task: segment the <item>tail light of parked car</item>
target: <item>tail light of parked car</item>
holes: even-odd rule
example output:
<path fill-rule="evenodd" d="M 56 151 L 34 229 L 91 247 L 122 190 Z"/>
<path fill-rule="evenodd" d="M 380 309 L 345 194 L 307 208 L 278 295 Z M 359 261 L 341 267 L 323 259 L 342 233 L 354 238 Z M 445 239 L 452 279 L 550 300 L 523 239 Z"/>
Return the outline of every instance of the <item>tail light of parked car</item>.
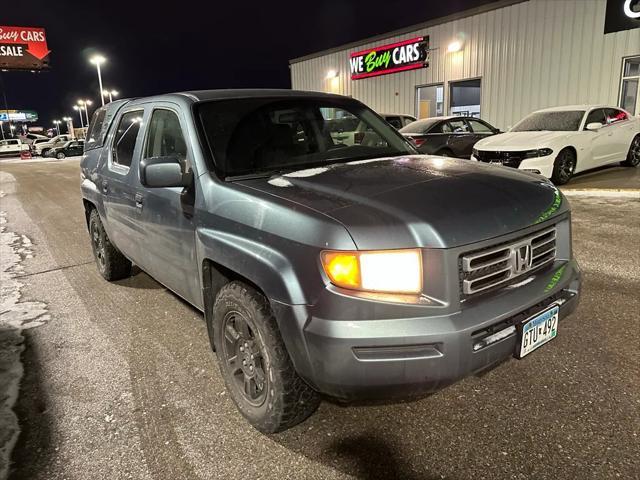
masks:
<path fill-rule="evenodd" d="M 419 137 L 409 137 L 412 142 L 416 147 L 420 147 L 426 140 L 425 138 Z"/>

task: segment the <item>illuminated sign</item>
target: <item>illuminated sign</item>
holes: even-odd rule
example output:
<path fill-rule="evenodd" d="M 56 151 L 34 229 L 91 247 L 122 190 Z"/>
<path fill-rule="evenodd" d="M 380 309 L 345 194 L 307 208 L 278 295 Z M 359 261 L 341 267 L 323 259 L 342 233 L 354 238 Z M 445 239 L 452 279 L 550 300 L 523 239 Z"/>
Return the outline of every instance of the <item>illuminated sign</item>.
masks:
<path fill-rule="evenodd" d="M 28 27 L 0 26 L 0 68 L 7 70 L 40 70 L 48 67 L 50 50 L 48 49 L 45 32 L 44 28 Z"/>
<path fill-rule="evenodd" d="M 35 111 L 31 111 L 25 110 L 26 111 L 10 110 L 0 110 L 0 121 L 5 122 L 11 121 L 12 122 L 34 122 L 38 120 L 38 115 Z"/>
<path fill-rule="evenodd" d="M 605 15 L 604 34 L 615 32 L 637 28 L 640 28 L 640 0 L 607 0 Z"/>
<path fill-rule="evenodd" d="M 355 52 L 350 55 L 350 63 L 351 79 L 354 80 L 415 69 L 428 67 L 429 63 L 429 36 L 413 38 L 408 40 Z"/>

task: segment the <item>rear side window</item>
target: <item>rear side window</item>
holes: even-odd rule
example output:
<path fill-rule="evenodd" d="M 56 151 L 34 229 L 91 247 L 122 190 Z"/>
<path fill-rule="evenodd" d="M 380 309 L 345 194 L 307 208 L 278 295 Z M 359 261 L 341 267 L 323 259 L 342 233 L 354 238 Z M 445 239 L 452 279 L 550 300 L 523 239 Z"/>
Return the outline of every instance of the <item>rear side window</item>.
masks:
<path fill-rule="evenodd" d="M 616 123 L 622 121 L 628 120 L 628 115 L 624 111 L 616 109 L 610 108 L 606 108 L 605 112 L 608 124 Z"/>
<path fill-rule="evenodd" d="M 119 108 L 106 106 L 96 110 L 93 115 L 86 134 L 85 151 L 104 146 L 103 145 L 110 125 Z"/>
<path fill-rule="evenodd" d="M 175 112 L 169 110 L 159 109 L 153 112 L 149 125 L 145 149 L 144 158 L 173 156 L 182 160 L 186 158 L 187 154 L 187 148 L 185 140 L 180 124 L 179 119 Z"/>
<path fill-rule="evenodd" d="M 465 121 L 461 119 L 462 120 L 450 120 L 444 124 L 442 129 L 443 133 L 468 133 L 469 130 Z"/>
<path fill-rule="evenodd" d="M 388 123 L 394 127 L 394 128 L 399 129 L 403 127 L 400 117 L 394 116 L 390 117 L 387 117 L 386 119 Z"/>
<path fill-rule="evenodd" d="M 124 167 L 130 167 L 133 157 L 133 153 L 142 121 L 143 113 L 141 110 L 124 113 L 121 118 L 114 138 L 113 149 L 113 162 Z"/>

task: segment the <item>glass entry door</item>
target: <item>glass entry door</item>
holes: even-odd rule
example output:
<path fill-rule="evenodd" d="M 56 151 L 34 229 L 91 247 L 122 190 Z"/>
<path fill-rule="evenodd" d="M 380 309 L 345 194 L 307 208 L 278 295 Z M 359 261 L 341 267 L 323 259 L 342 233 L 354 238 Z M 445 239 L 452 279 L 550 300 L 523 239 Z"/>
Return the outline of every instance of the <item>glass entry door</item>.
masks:
<path fill-rule="evenodd" d="M 620 93 L 619 106 L 630 112 L 633 115 L 640 114 L 640 56 L 624 59 Z"/>
<path fill-rule="evenodd" d="M 440 116 L 444 116 L 444 88 L 442 84 L 437 85 L 423 86 L 418 86 L 416 90 L 416 117 L 420 119 Z"/>

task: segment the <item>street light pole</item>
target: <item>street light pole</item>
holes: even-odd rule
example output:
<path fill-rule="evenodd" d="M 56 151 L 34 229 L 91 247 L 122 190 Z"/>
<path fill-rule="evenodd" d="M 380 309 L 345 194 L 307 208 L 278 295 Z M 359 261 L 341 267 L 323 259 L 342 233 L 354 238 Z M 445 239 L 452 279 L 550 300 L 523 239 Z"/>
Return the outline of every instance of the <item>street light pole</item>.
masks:
<path fill-rule="evenodd" d="M 56 128 L 57 133 L 58 137 L 60 134 L 60 130 L 59 126 L 61 122 L 59 121 L 61 120 L 54 120 L 53 122 Z"/>
<path fill-rule="evenodd" d="M 100 65 L 106 61 L 106 60 L 103 56 L 99 55 L 94 55 L 89 61 L 95 65 L 96 65 L 99 84 L 99 89 L 102 106 L 104 106 L 103 88 L 101 74 L 101 70 Z"/>
<path fill-rule="evenodd" d="M 0 130 L 2 133 L 2 140 L 5 140 L 5 138 L 3 124 L 5 122 L 1 121 L 0 122 Z"/>
<path fill-rule="evenodd" d="M 84 123 L 82 113 L 82 109 L 78 105 L 74 105 L 73 108 L 74 110 L 78 111 L 80 118 L 81 128 L 85 129 L 84 128 Z"/>

